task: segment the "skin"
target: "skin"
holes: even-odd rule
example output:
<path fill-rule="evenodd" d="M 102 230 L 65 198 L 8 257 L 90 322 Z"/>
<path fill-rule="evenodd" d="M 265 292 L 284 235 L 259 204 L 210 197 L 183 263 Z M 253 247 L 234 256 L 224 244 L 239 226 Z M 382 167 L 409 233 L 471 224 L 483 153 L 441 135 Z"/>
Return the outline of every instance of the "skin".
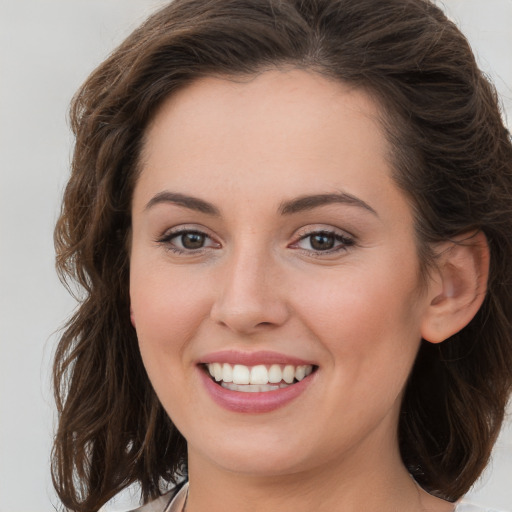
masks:
<path fill-rule="evenodd" d="M 187 512 L 231 510 L 330 511 L 452 511 L 453 505 L 433 497 L 417 487 L 400 461 L 396 432 L 402 394 L 432 308 L 435 283 L 421 286 L 411 207 L 391 178 L 387 143 L 377 121 L 379 109 L 366 94 L 304 70 L 270 71 L 239 81 L 206 77 L 166 100 L 148 129 L 141 174 L 134 190 L 130 287 L 133 323 L 136 328 L 144 364 L 162 404 L 188 442 L 190 490 Z M 319 367 L 302 395 L 276 410 L 258 414 L 231 412 L 215 403 L 205 389 L 197 363 L 219 349 L 248 353 L 264 350 L 305 360 Z M 331 202 L 283 214 L 283 204 L 308 195 L 346 194 L 344 202 Z M 311 233 L 322 231 L 337 235 L 332 252 L 313 250 Z M 180 233 L 187 229 L 206 234 L 203 248 L 184 250 Z M 215 213 L 180 200 L 168 193 L 190 196 L 210 204 Z"/>

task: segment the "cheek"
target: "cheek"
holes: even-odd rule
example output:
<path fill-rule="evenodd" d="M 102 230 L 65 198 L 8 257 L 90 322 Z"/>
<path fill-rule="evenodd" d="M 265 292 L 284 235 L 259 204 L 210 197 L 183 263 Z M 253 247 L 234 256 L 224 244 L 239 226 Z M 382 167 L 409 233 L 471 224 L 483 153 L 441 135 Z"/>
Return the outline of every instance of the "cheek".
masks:
<path fill-rule="evenodd" d="M 156 393 L 170 416 L 179 418 L 183 407 L 191 401 L 190 397 L 183 403 L 184 369 L 191 365 L 190 355 L 186 348 L 192 338 L 196 335 L 202 321 L 208 313 L 209 307 L 208 293 L 200 279 L 193 281 L 168 270 L 168 265 L 149 265 L 150 269 L 145 265 L 140 273 L 136 260 L 132 263 L 130 289 L 131 302 L 141 356 L 149 378 Z"/>
<path fill-rule="evenodd" d="M 413 363 L 421 338 L 420 323 L 421 313 L 417 296 L 417 276 L 415 268 L 400 268 L 392 273 L 393 265 L 383 267 L 367 266 L 365 272 L 355 268 L 324 279 L 308 280 L 303 292 L 299 291 L 296 297 L 296 305 L 309 328 L 329 352 L 333 365 L 343 368 L 343 375 L 354 380 L 365 373 L 365 381 L 371 380 L 372 375 L 396 374 L 401 379 L 406 377 Z"/>
<path fill-rule="evenodd" d="M 150 270 L 139 269 L 136 260 L 132 262 L 130 288 L 130 299 L 140 347 L 145 361 L 153 358 L 157 360 L 164 354 L 174 357 L 194 334 L 210 309 L 209 289 L 204 280 L 199 278 L 190 279 L 185 276 L 169 270 L 169 266 L 152 266 Z"/>

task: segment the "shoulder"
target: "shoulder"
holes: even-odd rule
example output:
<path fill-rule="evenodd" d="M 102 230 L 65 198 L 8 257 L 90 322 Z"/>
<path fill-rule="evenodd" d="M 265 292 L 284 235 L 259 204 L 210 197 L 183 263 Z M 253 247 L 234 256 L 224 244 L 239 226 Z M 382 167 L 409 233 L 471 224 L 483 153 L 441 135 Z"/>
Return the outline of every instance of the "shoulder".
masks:
<path fill-rule="evenodd" d="M 188 482 L 185 482 L 177 487 L 156 499 L 136 509 L 132 510 L 128 512 L 174 512 L 181 511 L 187 495 L 188 489 Z"/>
<path fill-rule="evenodd" d="M 167 493 L 152 501 L 140 507 L 133 509 L 127 512 L 164 512 L 169 504 L 173 497 L 174 493 L 172 490 L 171 492 Z"/>
<path fill-rule="evenodd" d="M 495 509 L 479 505 L 473 504 L 464 500 L 458 504 L 454 512 L 507 512 L 507 511 Z"/>

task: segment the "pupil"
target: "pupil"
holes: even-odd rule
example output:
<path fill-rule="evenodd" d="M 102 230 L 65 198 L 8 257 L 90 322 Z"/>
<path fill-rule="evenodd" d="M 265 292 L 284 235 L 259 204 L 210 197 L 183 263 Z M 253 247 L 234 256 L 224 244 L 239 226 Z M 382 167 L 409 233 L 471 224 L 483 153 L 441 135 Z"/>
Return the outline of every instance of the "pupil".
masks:
<path fill-rule="evenodd" d="M 202 247 L 204 243 L 205 236 L 201 234 L 197 233 L 188 233 L 183 235 L 182 236 L 182 243 L 184 248 L 191 249 L 197 249 Z"/>
<path fill-rule="evenodd" d="M 311 246 L 316 250 L 327 250 L 333 248 L 334 244 L 334 238 L 332 235 L 324 234 L 316 234 L 311 237 Z"/>

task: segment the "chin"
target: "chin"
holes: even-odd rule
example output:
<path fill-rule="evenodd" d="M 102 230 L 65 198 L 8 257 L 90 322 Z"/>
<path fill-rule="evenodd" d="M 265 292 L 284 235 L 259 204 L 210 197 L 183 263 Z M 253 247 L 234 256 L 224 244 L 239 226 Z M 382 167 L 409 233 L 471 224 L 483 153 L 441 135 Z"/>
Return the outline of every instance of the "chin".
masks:
<path fill-rule="evenodd" d="M 215 463 L 227 471 L 247 476 L 256 477 L 273 477 L 289 475 L 298 473 L 304 470 L 304 461 L 294 457 L 290 454 L 285 454 L 281 455 L 271 454 L 266 450 L 260 450 L 260 454 L 242 455 L 238 453 L 231 456 L 226 456 L 220 459 L 216 459 Z"/>
<path fill-rule="evenodd" d="M 307 460 L 311 458 L 304 449 L 304 442 L 299 443 L 295 442 L 291 443 L 289 438 L 285 440 L 276 436 L 250 435 L 246 438 L 238 436 L 223 435 L 221 439 L 211 439 L 205 445 L 204 441 L 196 450 L 189 442 L 189 456 L 193 460 L 195 451 L 202 460 L 209 459 L 213 464 L 227 471 L 250 476 L 276 476 L 296 473 L 303 470 Z"/>

